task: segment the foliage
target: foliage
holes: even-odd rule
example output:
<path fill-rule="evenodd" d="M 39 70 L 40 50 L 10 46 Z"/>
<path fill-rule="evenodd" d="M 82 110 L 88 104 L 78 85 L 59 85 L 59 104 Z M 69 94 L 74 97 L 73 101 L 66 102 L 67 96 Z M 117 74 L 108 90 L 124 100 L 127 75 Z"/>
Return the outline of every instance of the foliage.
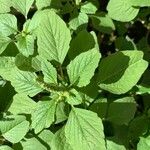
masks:
<path fill-rule="evenodd" d="M 149 100 L 150 96 L 150 72 L 149 68 L 150 56 L 150 0 L 111 0 L 107 1 L 99 0 L 5 0 L 0 0 L 1 7 L 0 12 L 0 109 L 1 113 L 0 118 L 0 150 L 104 150 L 150 150 L 150 104 Z"/>

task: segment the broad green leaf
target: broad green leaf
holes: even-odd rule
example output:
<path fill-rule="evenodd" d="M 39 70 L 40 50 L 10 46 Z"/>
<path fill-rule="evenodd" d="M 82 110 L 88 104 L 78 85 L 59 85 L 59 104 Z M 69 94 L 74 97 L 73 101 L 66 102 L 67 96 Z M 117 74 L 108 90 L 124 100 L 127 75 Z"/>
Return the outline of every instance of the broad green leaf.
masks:
<path fill-rule="evenodd" d="M 53 139 L 52 138 L 51 146 L 52 150 L 73 150 L 73 148 L 71 148 L 71 147 L 67 140 L 65 136 L 65 132 L 64 127 L 62 128 L 56 132 Z"/>
<path fill-rule="evenodd" d="M 23 54 L 19 53 L 18 53 L 15 58 L 15 64 L 17 67 L 19 69 L 23 71 L 31 71 L 32 72 L 36 70 L 32 67 L 32 58 L 30 57 L 25 57 Z"/>
<path fill-rule="evenodd" d="M 130 123 L 128 129 L 128 139 L 132 140 L 134 139 L 138 139 L 139 137 L 144 135 L 148 132 L 149 128 L 149 121 L 147 116 L 145 115 L 141 115 L 143 116 L 139 116 L 133 119 Z"/>
<path fill-rule="evenodd" d="M 95 15 L 91 15 L 92 23 L 94 28 L 99 31 L 104 33 L 108 33 L 108 34 L 115 30 L 115 26 L 111 18 L 107 15 L 103 13 Z"/>
<path fill-rule="evenodd" d="M 0 150 L 14 150 L 12 148 L 6 145 L 2 145 L 1 147 L 0 145 Z"/>
<path fill-rule="evenodd" d="M 70 144 L 73 149 L 74 150 L 80 149 L 85 150 L 92 150 L 90 149 L 99 150 L 106 150 L 105 145 L 103 129 L 102 121 L 101 120 L 94 112 L 82 109 L 77 108 L 73 108 L 69 116 L 69 118 L 65 127 L 65 134 L 67 142 Z M 78 140 L 78 144 L 77 142 Z"/>
<path fill-rule="evenodd" d="M 95 33 L 93 32 L 90 33 L 85 30 L 82 30 L 82 31 L 78 33 L 76 37 L 72 40 L 70 44 L 70 48 L 68 54 L 68 55 L 71 60 L 73 59 L 80 54 L 80 53 L 85 52 L 93 48 L 96 48 L 97 41 L 93 38 L 96 38 L 94 37 Z"/>
<path fill-rule="evenodd" d="M 143 61 L 143 52 L 134 50 L 136 51 L 127 51 L 117 52 L 103 59 L 100 64 L 99 69 L 99 73 L 98 77 L 99 83 L 100 88 L 101 88 L 115 94 L 122 94 L 128 92 L 132 87 L 136 85 L 141 76 L 147 68 L 148 64 L 144 59 Z"/>
<path fill-rule="evenodd" d="M 0 131 L 2 134 L 2 135 L 4 138 L 12 143 L 16 143 L 18 142 L 25 136 L 29 129 L 29 122 L 27 121 L 26 120 L 25 116 L 10 116 L 5 118 L 1 120 L 0 121 Z"/>
<path fill-rule="evenodd" d="M 27 17 L 29 10 L 32 5 L 34 1 L 35 0 L 12 0 L 12 5 L 16 10 L 20 12 L 27 18 Z"/>
<path fill-rule="evenodd" d="M 38 102 L 36 109 L 32 114 L 32 128 L 34 129 L 35 133 L 37 133 L 41 131 L 42 129 L 50 127 L 50 125 L 54 122 L 55 118 L 54 119 L 55 115 L 56 104 L 55 100 L 50 100 L 52 101 L 42 101 Z"/>
<path fill-rule="evenodd" d="M 51 60 L 55 60 L 61 63 L 63 63 L 69 48 L 69 45 L 71 38 L 70 32 L 65 23 L 54 11 L 45 11 L 45 12 L 42 17 L 43 17 L 43 20 L 42 20 L 38 29 L 38 41 L 37 39 L 38 49 L 39 55 L 43 56 L 46 59 Z"/>
<path fill-rule="evenodd" d="M 149 150 L 150 148 L 150 136 L 149 136 L 145 138 L 144 137 L 140 137 L 140 140 L 137 146 L 137 150 Z"/>
<path fill-rule="evenodd" d="M 80 11 L 87 14 L 95 14 L 95 13 L 97 10 L 98 9 L 98 5 L 97 1 L 93 0 L 95 1 L 91 0 L 89 0 L 87 1 L 81 5 L 81 7 Z"/>
<path fill-rule="evenodd" d="M 66 109 L 65 104 L 66 106 L 65 102 L 60 102 L 57 104 L 56 111 L 56 120 L 55 124 L 57 124 L 64 121 L 68 118 L 66 113 Z"/>
<path fill-rule="evenodd" d="M 1 7 L 0 12 L 1 13 L 5 13 L 10 12 L 10 8 L 12 5 L 11 0 L 0 0 Z"/>
<path fill-rule="evenodd" d="M 30 98 L 26 95 L 24 94 L 16 94 L 13 98 L 13 100 L 8 110 L 10 112 L 13 114 L 30 114 L 35 110 L 36 106 L 36 102 L 35 102 Z"/>
<path fill-rule="evenodd" d="M 80 31 L 86 29 L 88 21 L 88 17 L 87 14 L 81 12 L 79 13 L 80 14 L 76 13 L 72 16 L 70 21 L 69 22 L 69 27 L 74 30 L 79 30 Z"/>
<path fill-rule="evenodd" d="M 19 143 L 21 143 L 21 148 L 22 146 L 23 150 L 47 150 L 47 148 L 44 144 L 46 143 L 43 144 L 43 140 L 42 143 L 40 139 L 39 141 L 39 138 L 33 137 L 31 138 L 25 138 L 25 140 L 23 140 Z M 17 148 L 15 149 L 17 150 Z"/>
<path fill-rule="evenodd" d="M 0 14 L 0 34 L 1 34 L 5 36 L 11 35 L 12 34 L 16 32 L 17 32 L 17 20 L 15 16 L 11 14 Z"/>
<path fill-rule="evenodd" d="M 133 98 L 131 97 L 125 97 L 117 99 L 112 102 L 108 102 L 107 99 L 103 98 L 101 98 L 93 103 L 89 109 L 95 112 L 103 119 L 107 119 L 109 121 L 119 125 L 125 124 L 127 125 L 134 117 L 136 110 L 136 104 Z"/>
<path fill-rule="evenodd" d="M 44 75 L 44 81 L 47 83 L 52 83 L 57 84 L 57 71 L 56 70 L 51 63 L 46 60 L 43 60 L 41 65 L 41 69 Z"/>
<path fill-rule="evenodd" d="M 8 80 L 12 77 L 11 74 L 12 71 L 15 67 L 15 61 L 14 57 L 0 57 L 0 74 L 4 79 Z"/>
<path fill-rule="evenodd" d="M 92 77 L 93 77 L 95 70 L 97 67 L 101 56 L 99 52 L 95 49 L 91 49 L 93 50 L 90 50 L 86 52 L 82 53 L 73 60 L 70 63 L 67 67 L 67 70 L 69 77 L 71 85 L 75 84 L 80 87 L 85 86 L 89 84 Z"/>
<path fill-rule="evenodd" d="M 8 45 L 11 41 L 12 40 L 8 37 L 1 35 L 0 36 L 0 54 L 3 53 L 4 50 L 6 49 Z"/>
<path fill-rule="evenodd" d="M 36 0 L 36 5 L 38 9 L 42 9 L 42 8 L 50 6 L 52 0 Z"/>
<path fill-rule="evenodd" d="M 77 90 L 73 89 L 69 91 L 66 95 L 66 99 L 67 103 L 71 104 L 72 105 L 78 105 L 82 103 L 82 96 L 81 95 Z"/>
<path fill-rule="evenodd" d="M 51 143 L 54 136 L 54 134 L 49 130 L 43 130 L 38 136 L 39 138 L 47 144 L 50 146 L 48 147 L 51 147 Z"/>
<path fill-rule="evenodd" d="M 14 69 L 12 73 L 12 75 L 11 80 L 10 78 L 11 83 L 17 92 L 21 94 L 25 94 L 30 96 L 32 97 L 39 93 L 43 90 L 40 85 L 36 80 L 37 80 L 37 75 L 35 73 L 24 71 L 22 71 L 18 69 Z"/>
<path fill-rule="evenodd" d="M 43 60 L 38 54 L 37 56 L 32 58 L 32 67 L 37 71 L 41 71 L 41 63 Z"/>
<path fill-rule="evenodd" d="M 118 21 L 127 22 L 133 20 L 137 15 L 139 11 L 139 8 L 133 7 L 132 6 L 130 1 L 132 0 L 110 0 L 107 6 L 108 15 L 113 19 Z"/>
<path fill-rule="evenodd" d="M 148 0 L 131 0 L 130 2 L 132 6 L 146 7 L 150 6 L 150 1 Z"/>
<path fill-rule="evenodd" d="M 126 150 L 126 148 L 122 145 L 120 145 L 111 141 L 107 140 L 107 150 Z"/>
<path fill-rule="evenodd" d="M 17 36 L 17 41 L 16 46 L 17 44 L 18 49 L 20 52 L 21 53 L 25 56 L 27 57 L 31 55 L 33 55 L 34 51 L 34 36 L 27 34 L 29 35 L 21 35 Z"/>

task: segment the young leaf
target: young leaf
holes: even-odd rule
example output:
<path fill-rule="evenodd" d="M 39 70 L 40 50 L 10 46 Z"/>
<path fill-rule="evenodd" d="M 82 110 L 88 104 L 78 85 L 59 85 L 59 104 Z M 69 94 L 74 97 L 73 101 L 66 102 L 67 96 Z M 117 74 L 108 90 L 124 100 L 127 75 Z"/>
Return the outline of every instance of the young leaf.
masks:
<path fill-rule="evenodd" d="M 35 132 L 36 133 L 40 132 L 42 129 L 50 127 L 50 125 L 54 122 L 55 118 L 54 119 L 55 115 L 56 104 L 55 100 L 50 100 L 52 101 L 42 101 L 38 102 L 36 109 L 32 114 L 32 125 L 31 125 Z"/>
<path fill-rule="evenodd" d="M 0 33 L 5 36 L 8 36 L 16 32 L 17 32 L 17 20 L 15 16 L 11 14 L 0 14 Z"/>
<path fill-rule="evenodd" d="M 107 6 L 108 15 L 113 19 L 118 21 L 127 22 L 133 20 L 137 15 L 139 11 L 139 8 L 132 7 L 131 3 L 130 1 L 132 0 L 110 0 Z"/>
<path fill-rule="evenodd" d="M 21 53 L 25 56 L 28 57 L 29 55 L 33 55 L 34 51 L 34 36 L 32 35 L 28 35 L 30 34 L 26 35 L 22 36 L 23 35 L 17 36 L 17 41 L 16 46 L 17 44 L 18 49 L 20 52 Z"/>
<path fill-rule="evenodd" d="M 47 83 L 52 83 L 57 84 L 57 71 L 56 70 L 51 63 L 46 60 L 43 60 L 41 65 L 41 69 L 44 75 L 44 81 Z"/>
<path fill-rule="evenodd" d="M 6 118 L 5 118 L 2 120 L 0 120 L 0 131 L 2 134 L 2 135 L 4 138 L 12 143 L 16 143 L 18 142 L 25 136 L 29 129 L 29 123 L 24 116 L 10 116 Z"/>
<path fill-rule="evenodd" d="M 6 49 L 8 45 L 11 41 L 12 40 L 8 37 L 1 35 L 0 36 L 0 54 L 3 53 L 4 50 Z"/>
<path fill-rule="evenodd" d="M 37 43 L 38 45 L 38 49 L 39 55 L 43 56 L 46 59 L 51 60 L 55 60 L 61 63 L 63 63 L 69 48 L 69 45 L 71 38 L 70 32 L 63 20 L 53 11 L 45 11 L 45 14 L 43 14 L 43 20 L 42 20 L 38 29 L 37 37 L 38 37 Z"/>
<path fill-rule="evenodd" d="M 0 0 L 1 7 L 0 12 L 1 13 L 5 13 L 10 12 L 10 8 L 12 5 L 11 0 Z"/>
<path fill-rule="evenodd" d="M 27 18 L 27 17 L 29 10 L 32 5 L 34 1 L 35 0 L 12 0 L 12 5 L 16 10 L 20 12 Z"/>
<path fill-rule="evenodd" d="M 13 100 L 8 110 L 10 112 L 13 114 L 30 114 L 35 110 L 36 106 L 36 102 L 35 102 L 30 98 L 26 95 L 24 94 L 16 94 L 13 98 Z"/>
<path fill-rule="evenodd" d="M 17 92 L 19 93 L 28 95 L 32 97 L 39 93 L 43 90 L 38 82 L 36 81 L 37 77 L 35 73 L 24 71 L 22 71 L 18 69 L 14 69 L 12 73 L 12 75 L 11 80 L 10 78 L 11 83 Z"/>
<path fill-rule="evenodd" d="M 69 116 L 69 118 L 65 127 L 65 134 L 67 142 L 70 144 L 73 149 L 74 150 L 80 149 L 85 150 L 89 150 L 93 149 L 98 150 L 106 150 L 105 145 L 103 129 L 103 127 L 101 119 L 94 113 L 90 111 L 82 109 L 77 108 L 73 108 Z M 78 140 L 78 145 L 77 143 Z"/>
<path fill-rule="evenodd" d="M 90 50 L 86 52 L 82 53 L 78 56 L 72 61 L 70 63 L 67 67 L 67 70 L 69 77 L 71 85 L 75 84 L 80 87 L 88 85 L 90 82 L 90 80 L 94 74 L 95 70 L 97 67 L 101 56 L 99 52 L 95 49 L 91 49 L 93 50 Z"/>
<path fill-rule="evenodd" d="M 148 65 L 148 63 L 144 60 L 143 59 L 143 53 L 140 51 L 123 51 L 121 52 L 117 52 L 103 59 L 100 64 L 99 69 L 99 86 L 103 89 L 115 94 L 122 94 L 127 92 L 134 86 L 135 86 L 138 81 L 143 73 L 146 69 Z"/>

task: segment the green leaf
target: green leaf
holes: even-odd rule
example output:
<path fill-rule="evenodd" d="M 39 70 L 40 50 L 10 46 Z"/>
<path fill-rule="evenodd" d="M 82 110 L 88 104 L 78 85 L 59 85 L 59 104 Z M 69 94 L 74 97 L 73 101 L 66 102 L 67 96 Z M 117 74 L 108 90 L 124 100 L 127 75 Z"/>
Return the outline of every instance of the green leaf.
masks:
<path fill-rule="evenodd" d="M 95 70 L 97 67 L 101 56 L 99 52 L 95 49 L 91 49 L 93 50 L 90 50 L 86 52 L 82 53 L 78 56 L 72 61 L 70 63 L 67 67 L 67 70 L 69 77 L 71 85 L 75 84 L 80 87 L 85 86 L 89 84 L 92 77 L 93 77 Z"/>
<path fill-rule="evenodd" d="M 150 136 L 149 136 L 145 138 L 144 137 L 140 137 L 140 140 L 137 146 L 137 150 L 149 150 L 150 148 Z"/>
<path fill-rule="evenodd" d="M 25 138 L 25 140 L 23 140 L 19 143 L 21 143 L 21 148 L 24 150 L 47 150 L 47 148 L 44 144 L 46 143 L 43 144 L 43 141 L 41 142 L 42 141 L 38 139 L 40 138 L 33 137 L 31 138 Z M 17 150 L 17 148 L 15 149 Z"/>
<path fill-rule="evenodd" d="M 2 134 L 2 135 L 4 138 L 12 143 L 16 143 L 18 142 L 25 136 L 29 129 L 29 123 L 24 116 L 11 116 L 7 117 L 0 121 L 0 131 Z"/>
<path fill-rule="evenodd" d="M 1 7 L 0 12 L 1 13 L 5 13 L 10 12 L 10 8 L 12 4 L 11 1 L 12 0 L 0 0 Z"/>
<path fill-rule="evenodd" d="M 87 26 L 88 21 L 88 17 L 87 14 L 81 12 L 78 14 L 79 13 L 74 13 L 73 16 L 72 16 L 70 21 L 69 22 L 69 27 L 74 30 L 77 30 L 77 28 L 79 32 L 80 31 L 86 28 Z"/>
<path fill-rule="evenodd" d="M 38 136 L 39 138 L 47 144 L 50 146 L 48 147 L 51 147 L 51 143 L 54 136 L 54 135 L 51 131 L 47 130 L 43 130 Z"/>
<path fill-rule="evenodd" d="M 51 63 L 46 60 L 43 60 L 41 65 L 41 69 L 44 75 L 44 81 L 47 83 L 52 83 L 57 84 L 57 71 L 56 70 Z"/>
<path fill-rule="evenodd" d="M 97 40 L 94 36 L 95 36 L 95 33 L 93 32 L 90 33 L 85 30 L 82 30 L 82 31 L 78 33 L 76 37 L 73 39 L 72 40 L 70 44 L 70 49 L 68 53 L 68 55 L 71 60 L 73 59 L 80 54 L 80 53 L 85 52 L 93 48 L 96 48 Z"/>
<path fill-rule="evenodd" d="M 8 80 L 12 77 L 11 74 L 11 73 L 15 67 L 15 61 L 14 57 L 0 57 L 0 74 L 4 79 Z"/>
<path fill-rule="evenodd" d="M 55 118 L 54 119 L 55 115 L 56 104 L 55 100 L 50 100 L 52 101 L 42 101 L 38 102 L 36 109 L 32 114 L 32 128 L 34 128 L 35 133 L 37 133 L 41 131 L 42 129 L 50 127 L 50 125 L 54 122 Z"/>
<path fill-rule="evenodd" d="M 100 85 L 99 83 L 100 88 L 101 88 L 115 94 L 122 94 L 128 92 L 132 87 L 136 85 L 141 76 L 147 68 L 148 64 L 144 59 L 143 61 L 143 52 L 139 51 L 123 51 L 121 52 L 117 52 L 103 59 L 100 64 L 99 69 L 99 76 L 98 76 Z"/>
<path fill-rule="evenodd" d="M 52 0 L 36 0 L 36 5 L 38 9 L 42 9 L 42 8 L 50 6 Z"/>
<path fill-rule="evenodd" d="M 137 86 L 138 90 L 136 93 L 137 94 L 141 94 L 139 95 L 144 94 L 150 94 L 150 87 L 145 87 L 141 85 L 139 85 Z"/>
<path fill-rule="evenodd" d="M 148 0 L 141 0 L 143 1 L 139 0 L 131 0 L 130 2 L 132 5 L 133 6 L 146 7 L 150 6 L 150 1 Z"/>
<path fill-rule="evenodd" d="M 136 110 L 136 104 L 133 98 L 131 97 L 125 97 L 116 99 L 112 102 L 107 101 L 107 99 L 103 98 L 101 98 L 93 103 L 89 109 L 95 112 L 103 119 L 107 119 L 109 121 L 114 123 L 115 124 L 121 125 L 124 124 L 128 125 L 128 124 L 134 117 Z"/>
<path fill-rule="evenodd" d="M 94 28 L 99 31 L 104 33 L 108 33 L 108 34 L 115 30 L 115 26 L 111 18 L 107 15 L 103 13 L 95 15 L 91 15 L 92 23 Z"/>
<path fill-rule="evenodd" d="M 66 114 L 66 110 L 65 103 L 64 102 L 60 102 L 57 104 L 56 111 L 56 120 L 55 124 L 57 124 L 64 121 L 68 118 Z"/>
<path fill-rule="evenodd" d="M 20 52 L 21 53 L 25 56 L 28 57 L 29 55 L 33 55 L 34 51 L 34 36 L 27 34 L 29 35 L 21 35 L 17 36 L 17 41 L 16 46 L 17 44 L 18 49 Z"/>
<path fill-rule="evenodd" d="M 1 35 L 0 36 L 0 54 L 3 53 L 4 50 L 6 49 L 8 45 L 11 41 L 12 40 L 8 37 Z"/>
<path fill-rule="evenodd" d="M 2 145 L 1 147 L 0 145 L 0 150 L 14 150 L 12 148 L 6 145 Z"/>
<path fill-rule="evenodd" d="M 38 29 L 38 39 L 37 43 L 38 45 L 38 49 L 39 55 L 43 56 L 46 59 L 51 60 L 55 60 L 61 63 L 63 63 L 69 48 L 69 45 L 71 38 L 70 32 L 65 23 L 54 11 L 45 11 L 45 12 L 42 17 L 43 17 L 43 20 L 42 20 Z"/>
<path fill-rule="evenodd" d="M 66 101 L 71 105 L 78 105 L 82 103 L 82 97 L 80 93 L 76 90 L 75 89 L 71 89 L 73 90 L 70 90 L 68 94 L 66 96 Z"/>
<path fill-rule="evenodd" d="M 27 17 L 29 10 L 32 5 L 34 1 L 35 0 L 12 0 L 12 5 L 16 10 L 20 12 L 27 18 Z"/>
<path fill-rule="evenodd" d="M 52 150 L 63 150 L 61 149 L 66 150 L 73 150 L 73 148 L 71 148 L 70 143 L 69 145 L 65 136 L 65 132 L 64 128 L 62 128 L 56 132 L 53 139 L 52 140 L 51 146 Z"/>
<path fill-rule="evenodd" d="M 87 1 L 81 5 L 81 9 L 79 10 L 83 13 L 90 14 L 95 14 L 95 13 L 98 9 L 98 5 L 97 1 L 93 0 L 89 0 Z"/>
<path fill-rule="evenodd" d="M 2 35 L 7 36 L 17 32 L 17 20 L 15 16 L 11 14 L 0 14 L 0 32 Z"/>
<path fill-rule="evenodd" d="M 132 0 L 110 0 L 107 6 L 108 15 L 113 19 L 118 21 L 127 22 L 133 20 L 137 15 L 139 11 L 139 8 L 132 7 L 131 3 L 130 1 Z"/>
<path fill-rule="evenodd" d="M 97 114 L 90 111 L 82 109 L 77 108 L 73 108 L 69 116 L 69 118 L 65 127 L 65 134 L 67 141 L 71 146 L 73 149 L 74 150 L 80 149 L 85 150 L 89 150 L 93 149 L 97 150 L 101 149 L 102 150 L 106 150 L 105 145 L 103 129 L 102 120 L 96 115 Z M 78 145 L 77 143 L 78 140 Z"/>
<path fill-rule="evenodd" d="M 16 94 L 13 98 L 13 100 L 8 110 L 10 112 L 13 114 L 30 114 L 35 110 L 36 106 L 36 102 L 35 102 L 30 98 L 26 95 L 24 94 Z"/>
<path fill-rule="evenodd" d="M 111 141 L 107 140 L 107 150 L 126 150 L 126 148 L 122 145 L 120 145 Z"/>
<path fill-rule="evenodd" d="M 12 72 L 12 76 L 10 80 L 11 82 L 11 83 L 17 92 L 21 94 L 25 94 L 30 96 L 32 97 L 41 92 L 42 90 L 43 92 L 43 90 L 40 85 L 36 80 L 37 80 L 37 75 L 35 73 L 24 71 L 22 71 L 18 69 L 14 69 Z"/>

